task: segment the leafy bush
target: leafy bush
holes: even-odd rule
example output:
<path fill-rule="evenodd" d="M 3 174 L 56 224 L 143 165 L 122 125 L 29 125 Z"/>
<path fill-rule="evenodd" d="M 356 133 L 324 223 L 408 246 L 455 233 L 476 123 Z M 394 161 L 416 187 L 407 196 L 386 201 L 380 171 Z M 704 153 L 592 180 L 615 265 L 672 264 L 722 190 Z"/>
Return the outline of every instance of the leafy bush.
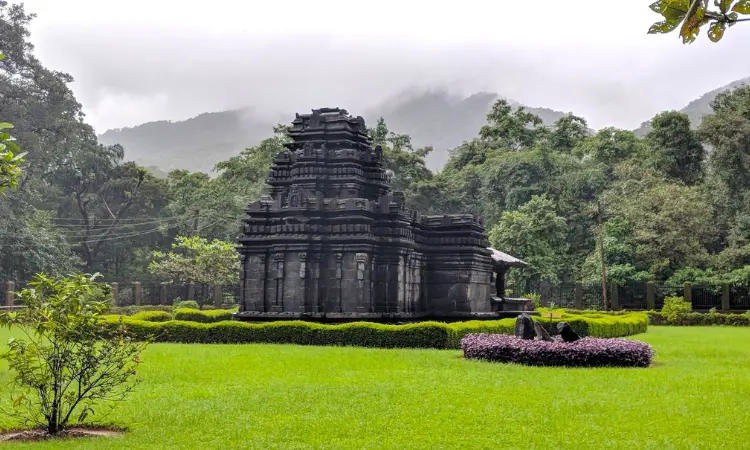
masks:
<path fill-rule="evenodd" d="M 692 307 L 691 303 L 686 301 L 681 297 L 666 297 L 661 312 L 669 321 L 677 321 L 682 316 L 692 312 Z"/>
<path fill-rule="evenodd" d="M 152 322 L 164 322 L 168 321 L 173 320 L 173 315 L 167 312 L 158 310 L 156 311 L 143 311 L 132 315 L 131 318 L 135 320 L 140 320 Z"/>
<path fill-rule="evenodd" d="M 695 312 L 685 313 L 670 319 L 663 312 L 649 311 L 648 314 L 650 324 L 655 325 L 686 326 L 750 326 L 750 313 L 740 314 L 708 313 L 707 314 Z"/>
<path fill-rule="evenodd" d="M 193 308 L 181 308 L 175 310 L 174 318 L 175 320 L 188 321 L 203 323 L 212 323 L 224 321 L 229 321 L 233 320 L 233 316 L 234 310 L 217 309 L 213 310 L 200 310 Z"/>
<path fill-rule="evenodd" d="M 328 325 L 302 321 L 259 323 L 249 323 L 234 321 L 222 321 L 214 323 L 201 323 L 179 320 L 157 323 L 124 318 L 125 325 L 137 336 L 154 335 L 157 342 L 206 343 L 283 343 L 313 345 L 349 345 L 371 347 L 459 348 L 460 340 L 467 335 L 477 333 L 514 334 L 515 319 L 506 319 L 494 321 L 473 321 L 452 323 L 426 322 L 404 325 L 390 325 L 362 322 L 334 325 Z M 644 313 L 630 313 L 626 316 L 591 318 L 565 315 L 561 318 L 539 321 L 553 333 L 557 323 L 565 320 L 582 336 L 616 337 L 645 332 L 649 321 Z M 107 317 L 106 322 L 115 325 L 119 323 L 119 317 Z M 180 316 L 196 318 L 195 311 L 189 311 Z"/>
<path fill-rule="evenodd" d="M 11 339 L 8 344 L 9 350 L 2 355 L 15 375 L 12 381 L 12 415 L 28 425 L 45 427 L 50 436 L 64 431 L 70 422 L 82 422 L 94 412 L 93 407 L 98 404 L 124 399 L 135 386 L 134 376 L 139 362 L 139 354 L 146 345 L 133 340 L 119 322 L 104 323 L 101 315 L 108 310 L 112 295 L 109 285 L 96 282 L 97 276 L 80 275 L 58 280 L 39 275 L 19 295 L 26 308 L 0 315 L 0 323 L 24 334 L 27 339 Z M 147 341 L 147 336 L 139 335 L 141 341 Z"/>
<path fill-rule="evenodd" d="M 541 296 L 540 294 L 532 293 L 525 293 L 527 294 L 523 294 L 522 298 L 524 298 L 531 299 L 533 303 L 535 308 L 538 309 L 541 307 Z"/>
<path fill-rule="evenodd" d="M 200 309 L 200 305 L 195 301 L 193 300 L 179 300 L 174 302 L 172 309 L 175 311 L 179 309 L 196 309 L 196 310 Z"/>
<path fill-rule="evenodd" d="M 563 366 L 586 367 L 608 366 L 647 367 L 651 364 L 654 352 L 650 345 L 642 342 L 622 339 L 604 339 L 587 337 L 571 343 L 566 343 L 560 340 L 550 342 L 539 340 L 525 340 L 512 336 L 493 334 L 473 334 L 462 338 L 460 346 L 466 358 L 479 359 L 489 361 L 544 366 Z"/>

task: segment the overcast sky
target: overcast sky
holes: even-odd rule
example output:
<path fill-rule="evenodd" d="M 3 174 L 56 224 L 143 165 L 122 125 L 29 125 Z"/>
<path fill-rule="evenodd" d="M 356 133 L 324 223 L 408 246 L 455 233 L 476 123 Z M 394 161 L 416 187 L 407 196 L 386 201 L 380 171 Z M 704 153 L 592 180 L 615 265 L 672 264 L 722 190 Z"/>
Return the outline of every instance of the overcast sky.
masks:
<path fill-rule="evenodd" d="M 660 18 L 647 7 L 652 0 L 534 0 L 467 0 L 446 2 L 405 0 L 303 0 L 263 1 L 211 0 L 25 0 L 27 11 L 39 14 L 32 26 L 32 39 L 44 64 L 70 73 L 77 80 L 72 87 L 97 132 L 159 119 L 184 119 L 205 112 L 252 106 L 262 114 L 287 114 L 322 106 L 341 106 L 356 114 L 410 87 L 428 88 L 442 85 L 461 94 L 490 90 L 525 104 L 573 112 L 587 118 L 594 129 L 612 125 L 632 129 L 663 109 L 678 109 L 701 94 L 739 78 L 750 76 L 750 23 L 734 26 L 719 44 L 711 44 L 703 34 L 693 46 L 683 46 L 676 34 L 657 36 L 645 34 L 649 26 Z"/>

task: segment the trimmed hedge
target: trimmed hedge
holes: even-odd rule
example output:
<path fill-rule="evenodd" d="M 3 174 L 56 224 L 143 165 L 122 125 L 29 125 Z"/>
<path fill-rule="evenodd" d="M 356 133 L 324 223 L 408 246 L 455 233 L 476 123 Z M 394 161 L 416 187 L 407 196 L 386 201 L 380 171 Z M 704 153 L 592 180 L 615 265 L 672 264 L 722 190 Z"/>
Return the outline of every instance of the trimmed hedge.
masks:
<path fill-rule="evenodd" d="M 141 312 L 154 311 L 161 311 L 169 313 L 173 312 L 172 311 L 172 307 L 167 305 L 143 305 L 141 306 L 131 305 L 129 306 L 114 306 L 110 308 L 109 312 L 113 315 L 117 315 L 132 316 Z"/>
<path fill-rule="evenodd" d="M 513 336 L 493 334 L 472 334 L 462 339 L 461 348 L 466 358 L 496 362 L 513 363 L 540 366 L 595 367 L 606 366 L 635 367 L 648 367 L 651 363 L 654 353 L 652 347 L 644 342 L 622 339 L 605 339 L 588 337 L 571 343 L 566 343 L 561 340 L 550 342 L 539 340 L 525 340 Z"/>
<path fill-rule="evenodd" d="M 301 321 L 294 321 L 259 323 L 249 323 L 233 321 L 223 321 L 212 323 L 199 323 L 192 321 L 149 322 L 128 317 L 109 316 L 106 320 L 114 325 L 121 320 L 137 338 L 143 339 L 153 334 L 155 342 L 202 343 L 267 343 L 313 345 L 333 345 L 390 348 L 459 348 L 461 339 L 469 334 L 482 333 L 513 334 L 516 319 L 506 319 L 495 321 L 476 321 L 452 323 L 426 322 L 403 325 L 389 325 L 365 322 L 358 322 L 336 325 L 330 325 Z M 555 333 L 555 325 L 561 321 L 567 321 L 582 336 L 612 337 L 645 332 L 647 325 L 647 315 L 633 312 L 632 316 L 612 318 L 565 317 L 551 320 L 539 320 L 545 326 Z"/>
<path fill-rule="evenodd" d="M 156 310 L 154 311 L 144 311 L 133 314 L 130 318 L 134 320 L 139 320 L 151 322 L 165 322 L 173 320 L 173 315 L 165 311 Z"/>
<path fill-rule="evenodd" d="M 680 314 L 670 320 L 662 312 L 648 311 L 649 324 L 656 325 L 685 326 L 750 326 L 750 314 L 701 313 L 695 312 Z"/>
<path fill-rule="evenodd" d="M 355 346 L 387 348 L 445 348 L 448 343 L 450 332 L 447 324 L 432 322 L 404 325 L 386 325 L 373 323 L 359 322 L 337 325 L 328 325 L 299 321 L 256 323 L 231 322 L 201 323 L 182 321 L 174 321 L 159 323 L 122 318 L 124 324 L 135 337 L 142 339 L 152 335 L 155 342 L 202 343 L 260 343 Z M 105 320 L 117 327 L 121 318 L 110 317 Z"/>
<path fill-rule="evenodd" d="M 216 309 L 210 310 L 202 310 L 186 308 L 179 308 L 175 310 L 174 317 L 175 320 L 196 322 L 203 323 L 214 323 L 224 321 L 229 321 L 233 320 L 233 314 L 235 310 Z"/>

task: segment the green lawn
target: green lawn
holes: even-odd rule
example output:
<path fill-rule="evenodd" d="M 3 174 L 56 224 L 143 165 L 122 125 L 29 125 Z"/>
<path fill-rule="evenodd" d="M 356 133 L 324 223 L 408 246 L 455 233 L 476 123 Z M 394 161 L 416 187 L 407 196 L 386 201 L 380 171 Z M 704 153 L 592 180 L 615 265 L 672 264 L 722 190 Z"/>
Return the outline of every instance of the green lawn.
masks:
<path fill-rule="evenodd" d="M 8 444 L 9 448 L 163 449 L 328 448 L 489 449 L 512 448 L 595 449 L 750 448 L 750 328 L 693 328 L 652 327 L 647 334 L 634 337 L 652 343 L 658 352 L 655 367 L 647 369 L 582 369 L 536 368 L 485 363 L 463 360 L 459 351 L 421 350 L 397 350 L 269 345 L 199 345 L 153 344 L 143 356 L 142 384 L 130 400 L 118 406 L 108 419 L 131 430 L 123 437 L 29 444 Z M 9 374 L 3 369 L 1 382 L 4 386 Z"/>

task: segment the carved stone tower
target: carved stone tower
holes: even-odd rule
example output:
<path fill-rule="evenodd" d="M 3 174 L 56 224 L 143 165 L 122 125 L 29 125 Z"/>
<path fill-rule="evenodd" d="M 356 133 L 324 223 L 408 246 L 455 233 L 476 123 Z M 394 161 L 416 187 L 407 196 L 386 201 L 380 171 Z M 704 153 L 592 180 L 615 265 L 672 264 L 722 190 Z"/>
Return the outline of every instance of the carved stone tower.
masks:
<path fill-rule="evenodd" d="M 470 215 L 424 216 L 405 208 L 403 193 L 391 191 L 382 149 L 373 147 L 362 117 L 352 117 L 344 109 L 321 108 L 295 118 L 290 133 L 292 140 L 275 159 L 268 181 L 268 194 L 249 205 L 242 229 L 239 249 L 242 263 L 240 319 L 287 317 L 350 317 L 354 318 L 452 316 L 492 311 L 490 281 L 492 262 L 482 221 Z"/>

